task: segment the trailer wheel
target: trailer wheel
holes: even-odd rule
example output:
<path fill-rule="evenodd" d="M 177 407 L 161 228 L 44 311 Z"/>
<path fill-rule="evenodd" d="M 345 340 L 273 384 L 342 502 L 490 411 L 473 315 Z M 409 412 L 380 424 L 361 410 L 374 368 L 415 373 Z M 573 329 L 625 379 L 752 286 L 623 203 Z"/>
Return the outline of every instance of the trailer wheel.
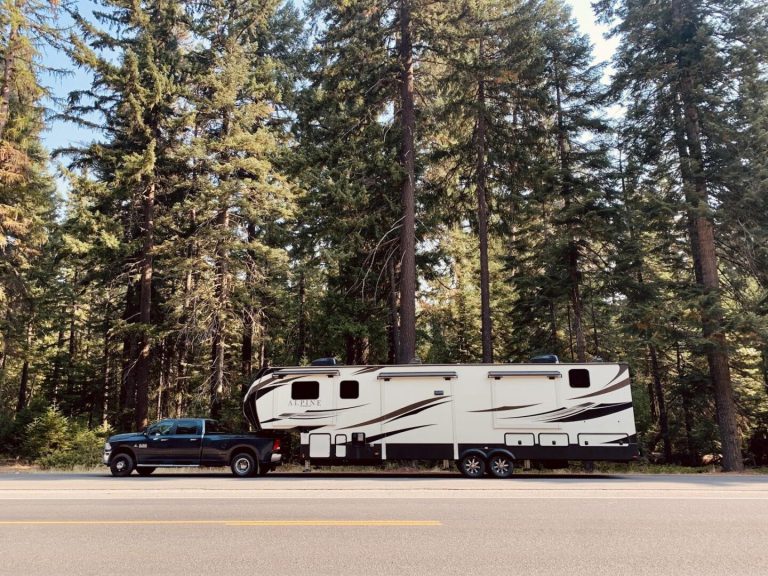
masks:
<path fill-rule="evenodd" d="M 503 454 L 496 454 L 489 459 L 489 470 L 491 475 L 496 478 L 509 478 L 513 472 L 513 462 L 511 458 Z"/>
<path fill-rule="evenodd" d="M 249 453 L 241 452 L 233 456 L 231 463 L 231 469 L 234 476 L 242 478 L 253 476 L 256 471 L 256 463 L 253 457 Z"/>
<path fill-rule="evenodd" d="M 152 474 L 156 469 L 155 467 L 137 467 L 136 469 L 138 474 L 141 476 L 148 476 Z"/>
<path fill-rule="evenodd" d="M 132 457 L 126 453 L 121 453 L 112 457 L 110 464 L 110 470 L 112 475 L 116 477 L 126 477 L 130 475 L 134 468 L 134 463 Z"/>
<path fill-rule="evenodd" d="M 486 465 L 484 458 L 479 454 L 473 453 L 465 456 L 458 462 L 459 469 L 464 476 L 468 478 L 478 478 L 484 476 Z"/>

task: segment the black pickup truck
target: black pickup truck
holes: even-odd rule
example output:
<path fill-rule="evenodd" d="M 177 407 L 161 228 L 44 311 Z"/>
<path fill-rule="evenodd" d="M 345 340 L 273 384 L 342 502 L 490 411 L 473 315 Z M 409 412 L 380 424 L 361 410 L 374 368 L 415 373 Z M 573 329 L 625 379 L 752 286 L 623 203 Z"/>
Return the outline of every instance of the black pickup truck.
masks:
<path fill-rule="evenodd" d="M 215 467 L 230 466 L 233 474 L 238 477 L 264 475 L 281 463 L 280 438 L 261 434 L 234 434 L 227 431 L 215 420 L 186 418 L 182 419 L 164 419 L 154 423 L 141 432 L 114 435 L 109 438 L 104 447 L 103 463 L 109 467 L 112 475 L 120 477 L 129 476 L 134 469 L 142 476 L 147 476 L 159 467 Z"/>

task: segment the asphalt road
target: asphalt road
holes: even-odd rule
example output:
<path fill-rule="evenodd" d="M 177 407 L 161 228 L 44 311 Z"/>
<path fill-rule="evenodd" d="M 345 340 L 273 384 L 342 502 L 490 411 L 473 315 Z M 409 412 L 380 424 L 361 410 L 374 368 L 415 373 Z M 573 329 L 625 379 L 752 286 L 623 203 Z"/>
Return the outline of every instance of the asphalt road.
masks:
<path fill-rule="evenodd" d="M 471 480 L 448 476 L 277 475 L 240 481 L 224 474 L 164 475 L 118 479 L 99 474 L 0 474 L 0 575 L 156 574 L 161 576 L 211 574 L 406 575 L 497 573 L 535 575 L 768 575 L 768 478 L 756 476 L 521 476 L 508 480 Z"/>

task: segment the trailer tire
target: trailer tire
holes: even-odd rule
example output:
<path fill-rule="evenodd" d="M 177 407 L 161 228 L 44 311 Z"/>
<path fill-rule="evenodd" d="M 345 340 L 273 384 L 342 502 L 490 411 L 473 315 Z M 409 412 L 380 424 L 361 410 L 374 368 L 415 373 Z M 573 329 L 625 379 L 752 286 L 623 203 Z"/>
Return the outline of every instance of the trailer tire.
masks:
<path fill-rule="evenodd" d="M 154 467 L 137 467 L 136 470 L 139 475 L 145 477 L 150 475 L 157 469 Z"/>
<path fill-rule="evenodd" d="M 231 462 L 231 469 L 234 476 L 241 478 L 252 477 L 256 472 L 256 462 L 252 455 L 246 452 L 239 452 L 232 457 Z"/>
<path fill-rule="evenodd" d="M 462 457 L 457 463 L 457 464 L 462 475 L 468 478 L 480 478 L 485 474 L 486 464 L 484 457 L 478 453 L 471 453 Z"/>
<path fill-rule="evenodd" d="M 130 475 L 134 468 L 134 461 L 130 454 L 123 452 L 112 457 L 109 465 L 111 474 L 116 477 L 126 477 Z"/>
<path fill-rule="evenodd" d="M 512 476 L 514 466 L 512 458 L 505 454 L 501 453 L 499 454 L 494 454 L 489 458 L 488 467 L 490 475 L 495 478 L 508 478 Z"/>

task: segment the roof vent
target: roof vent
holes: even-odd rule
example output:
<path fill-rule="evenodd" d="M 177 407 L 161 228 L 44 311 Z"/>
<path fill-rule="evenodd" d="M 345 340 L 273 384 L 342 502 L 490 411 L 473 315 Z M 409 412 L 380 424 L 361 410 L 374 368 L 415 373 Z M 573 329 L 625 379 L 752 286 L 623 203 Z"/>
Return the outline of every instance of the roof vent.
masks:
<path fill-rule="evenodd" d="M 541 355 L 530 358 L 530 363 L 558 364 L 559 363 L 559 359 L 557 355 L 553 354 L 544 354 L 546 355 Z"/>
<path fill-rule="evenodd" d="M 323 358 L 316 359 L 311 362 L 311 366 L 335 366 L 340 364 L 335 357 L 327 357 Z"/>

